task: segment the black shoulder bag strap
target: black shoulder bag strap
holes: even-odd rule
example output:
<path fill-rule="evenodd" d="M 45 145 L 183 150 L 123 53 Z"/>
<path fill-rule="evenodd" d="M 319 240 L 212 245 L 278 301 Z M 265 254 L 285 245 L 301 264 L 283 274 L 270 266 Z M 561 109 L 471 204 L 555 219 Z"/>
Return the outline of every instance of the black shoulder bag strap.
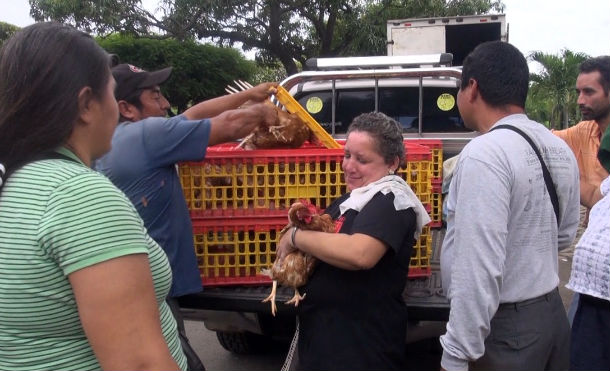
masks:
<path fill-rule="evenodd" d="M 489 130 L 491 131 L 497 129 L 506 129 L 511 130 L 519 134 L 529 143 L 536 154 L 541 164 L 543 175 L 547 190 L 550 196 L 553 207 L 556 217 L 557 224 L 559 227 L 559 205 L 558 198 L 555 187 L 552 181 L 552 178 L 548 169 L 538 149 L 530 137 L 521 130 L 514 126 L 510 125 L 499 125 Z"/>

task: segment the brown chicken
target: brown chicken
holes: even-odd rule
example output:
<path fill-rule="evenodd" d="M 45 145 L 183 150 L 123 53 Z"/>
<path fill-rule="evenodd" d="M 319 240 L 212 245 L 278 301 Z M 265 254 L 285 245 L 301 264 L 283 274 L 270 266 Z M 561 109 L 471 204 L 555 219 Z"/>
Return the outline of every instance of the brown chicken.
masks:
<path fill-rule="evenodd" d="M 299 302 L 304 299 L 305 294 L 301 295 L 298 288 L 306 283 L 314 268 L 317 260 L 312 256 L 299 250 L 297 250 L 286 255 L 281 263 L 277 257 L 270 270 L 264 270 L 263 273 L 268 275 L 273 280 L 271 293 L 263 302 L 271 301 L 271 309 L 274 316 L 277 310 L 275 299 L 278 283 L 284 286 L 288 286 L 294 288 L 294 297 L 284 304 L 293 304 L 298 307 Z M 294 226 L 304 230 L 311 230 L 329 232 L 334 232 L 335 229 L 334 222 L 328 214 L 318 214 L 316 206 L 305 200 L 301 200 L 292 204 L 288 212 L 289 223 L 281 230 L 279 238 L 281 238 L 286 232 L 291 231 Z"/>
<path fill-rule="evenodd" d="M 278 113 L 278 119 L 276 125 L 264 126 L 258 126 L 255 130 L 242 140 L 238 147 L 250 150 L 255 149 L 290 148 L 300 148 L 307 140 L 314 141 L 315 137 L 306 124 L 296 115 L 283 110 L 268 99 L 265 103 L 274 107 Z M 230 94 L 253 87 L 249 83 L 238 80 L 234 82 L 237 87 L 227 86 L 226 91 Z M 247 102 L 244 106 L 250 104 Z"/>
<path fill-rule="evenodd" d="M 312 133 L 305 123 L 296 115 L 282 110 L 269 100 L 265 102 L 275 107 L 278 112 L 278 120 L 275 125 L 267 126 L 259 126 L 253 132 L 243 139 L 239 146 L 249 150 L 254 149 L 289 148 L 298 148 L 302 146 L 304 142 L 311 139 Z"/>

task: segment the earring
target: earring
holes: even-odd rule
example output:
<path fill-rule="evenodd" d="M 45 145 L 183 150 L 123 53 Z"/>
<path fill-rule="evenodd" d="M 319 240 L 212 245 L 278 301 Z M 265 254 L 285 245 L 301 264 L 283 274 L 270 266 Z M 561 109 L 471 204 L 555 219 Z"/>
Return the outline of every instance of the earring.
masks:
<path fill-rule="evenodd" d="M 388 169 L 388 175 L 394 175 L 394 172 L 396 172 L 392 169 Z"/>

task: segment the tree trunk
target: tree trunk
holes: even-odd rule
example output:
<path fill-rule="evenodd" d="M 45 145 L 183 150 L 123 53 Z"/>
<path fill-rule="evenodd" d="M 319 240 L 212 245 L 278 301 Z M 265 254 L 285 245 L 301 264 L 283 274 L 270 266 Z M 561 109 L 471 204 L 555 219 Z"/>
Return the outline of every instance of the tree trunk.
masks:
<path fill-rule="evenodd" d="M 289 55 L 285 55 L 282 53 L 284 55 L 278 55 L 279 59 L 286 71 L 287 76 L 289 76 L 298 73 L 298 68 L 293 58 L 292 59 Z"/>

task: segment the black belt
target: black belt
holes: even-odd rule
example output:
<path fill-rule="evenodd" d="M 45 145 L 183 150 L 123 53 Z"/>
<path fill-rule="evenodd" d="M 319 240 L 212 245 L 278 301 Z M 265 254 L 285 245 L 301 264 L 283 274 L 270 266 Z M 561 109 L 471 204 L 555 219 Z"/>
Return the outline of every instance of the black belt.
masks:
<path fill-rule="evenodd" d="M 558 288 L 556 288 L 550 292 L 531 299 L 524 300 L 519 302 L 509 303 L 500 303 L 498 309 L 498 310 L 505 309 L 512 309 L 516 310 L 522 307 L 530 305 L 538 302 L 545 301 L 550 301 L 553 295 L 558 294 Z"/>

